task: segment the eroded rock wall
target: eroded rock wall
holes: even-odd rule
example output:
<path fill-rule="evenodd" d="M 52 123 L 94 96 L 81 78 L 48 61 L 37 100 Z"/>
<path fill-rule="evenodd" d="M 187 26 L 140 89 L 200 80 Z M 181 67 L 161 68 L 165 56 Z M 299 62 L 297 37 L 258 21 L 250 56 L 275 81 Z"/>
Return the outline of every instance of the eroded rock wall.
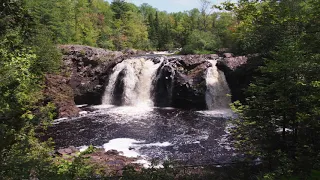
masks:
<path fill-rule="evenodd" d="M 78 45 L 62 45 L 60 48 L 63 54 L 63 66 L 60 75 L 46 75 L 47 84 L 46 92 L 48 99 L 53 101 L 57 106 L 60 117 L 65 117 L 76 116 L 80 110 L 74 105 L 79 104 L 97 105 L 101 104 L 101 100 L 110 75 L 114 66 L 131 56 L 142 56 L 151 60 L 155 63 L 163 63 L 158 70 L 156 80 L 153 84 L 152 94 L 155 106 L 165 107 L 168 106 L 185 109 L 206 109 L 205 95 L 206 91 L 206 70 L 213 65 L 207 60 L 217 60 L 217 67 L 224 72 L 231 91 L 233 101 L 238 100 L 244 101 L 245 97 L 243 92 L 252 80 L 252 76 L 255 75 L 257 67 L 261 65 L 261 61 L 257 60 L 256 56 L 251 56 L 248 58 L 244 56 L 235 56 L 229 52 L 222 55 L 210 54 L 212 55 L 200 55 L 172 56 L 164 57 L 165 61 L 159 61 L 159 55 L 149 56 L 137 54 L 124 52 L 110 51 L 98 48 Z"/>

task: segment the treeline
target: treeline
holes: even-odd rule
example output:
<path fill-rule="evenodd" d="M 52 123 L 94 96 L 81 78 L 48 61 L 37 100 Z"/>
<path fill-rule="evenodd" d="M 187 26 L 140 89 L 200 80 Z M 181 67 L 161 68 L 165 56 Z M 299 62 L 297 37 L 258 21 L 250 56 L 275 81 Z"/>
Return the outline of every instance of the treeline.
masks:
<path fill-rule="evenodd" d="M 232 28 L 235 23 L 235 19 L 231 13 L 221 12 L 210 13 L 211 7 L 208 1 L 203 0 L 199 9 L 196 8 L 186 12 L 168 13 L 164 11 L 160 11 L 146 3 L 139 6 L 127 2 L 123 0 L 114 0 L 110 5 L 107 1 L 101 0 L 34 0 L 27 1 L 27 5 L 32 15 L 48 32 L 54 43 L 59 44 L 79 44 L 92 46 L 115 50 L 122 50 L 127 48 L 131 48 L 147 50 L 168 50 L 176 48 L 184 48 L 184 53 L 200 53 L 211 52 L 222 47 L 230 47 L 232 44 Z"/>

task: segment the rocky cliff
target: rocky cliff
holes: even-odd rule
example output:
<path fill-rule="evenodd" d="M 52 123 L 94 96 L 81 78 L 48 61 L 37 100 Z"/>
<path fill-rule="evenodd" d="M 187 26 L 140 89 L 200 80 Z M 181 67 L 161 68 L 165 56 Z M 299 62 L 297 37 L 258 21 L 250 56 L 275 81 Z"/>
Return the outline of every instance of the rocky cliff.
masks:
<path fill-rule="evenodd" d="M 109 71 L 113 66 L 122 61 L 125 56 L 122 52 L 110 51 L 102 49 L 79 45 L 63 45 L 59 47 L 63 55 L 63 64 L 60 75 L 55 75 L 51 74 L 46 76 L 46 84 L 45 95 L 49 101 L 52 101 L 57 107 L 58 117 L 70 117 L 77 116 L 80 110 L 74 105 L 79 104 L 100 104 L 101 96 L 103 92 L 104 85 L 106 82 Z"/>
<path fill-rule="evenodd" d="M 74 100 L 76 104 L 101 104 L 101 95 L 104 89 L 109 71 L 114 66 L 125 58 L 124 54 L 121 52 L 104 50 L 104 49 L 90 47 L 86 46 L 74 45 L 65 45 L 60 47 L 63 53 L 63 61 L 65 66 L 63 69 L 64 73 L 69 75 L 69 79 L 68 83 L 73 90 L 74 94 Z"/>
<path fill-rule="evenodd" d="M 200 55 L 174 56 L 164 57 L 165 60 L 158 70 L 155 84 L 154 85 L 153 94 L 155 105 L 160 107 L 169 106 L 186 109 L 206 109 L 205 95 L 206 91 L 206 72 L 208 68 L 213 65 L 206 60 L 218 60 L 217 67 L 224 72 L 232 94 L 232 100 L 244 100 L 243 89 L 245 89 L 251 81 L 257 67 L 260 64 L 252 58 L 248 58 L 244 56 L 234 57 L 231 53 L 226 53 L 222 55 Z M 100 104 L 108 79 L 114 66 L 130 56 L 143 56 L 150 59 L 155 63 L 160 63 L 159 56 L 155 55 L 145 56 L 127 50 L 127 54 L 122 52 L 110 51 L 98 48 L 76 45 L 64 45 L 59 47 L 63 54 L 63 61 L 64 65 L 61 71 L 61 75 L 47 75 L 47 92 L 49 99 L 53 100 L 58 107 L 59 117 L 64 117 L 75 116 L 79 111 L 74 104 L 90 104 L 88 105 Z"/>
<path fill-rule="evenodd" d="M 206 57 L 198 55 L 187 55 L 189 56 L 184 56 L 168 57 L 167 60 L 160 70 L 161 71 L 160 75 L 157 80 L 157 83 L 155 87 L 155 98 L 156 106 L 170 106 L 178 108 L 189 109 L 206 109 L 205 95 L 206 89 L 206 82 L 205 77 L 207 68 L 211 66 Z"/>
<path fill-rule="evenodd" d="M 217 63 L 217 67 L 224 72 L 227 81 L 232 95 L 232 101 L 234 101 L 238 100 L 242 102 L 245 102 L 245 96 L 244 92 L 245 90 L 253 80 L 253 77 L 259 75 L 258 67 L 263 65 L 262 57 L 261 59 L 258 55 L 238 56 L 233 56 L 233 54 L 229 53 L 224 53 Z"/>

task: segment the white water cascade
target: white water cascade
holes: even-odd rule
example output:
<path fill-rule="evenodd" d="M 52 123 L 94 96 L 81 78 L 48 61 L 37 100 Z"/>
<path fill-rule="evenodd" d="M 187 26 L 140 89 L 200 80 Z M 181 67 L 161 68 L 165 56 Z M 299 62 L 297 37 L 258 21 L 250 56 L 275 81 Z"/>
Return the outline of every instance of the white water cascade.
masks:
<path fill-rule="evenodd" d="M 122 105 L 139 106 L 153 106 L 153 103 L 151 95 L 152 83 L 156 75 L 157 70 L 162 63 L 163 59 L 162 58 L 160 63 L 155 64 L 152 60 L 143 58 L 133 58 L 131 59 L 127 59 L 118 64 L 113 68 L 113 72 L 110 77 L 108 84 L 106 87 L 104 95 L 102 102 L 104 104 L 112 104 L 113 99 L 117 81 L 118 81 L 121 73 L 124 73 L 124 76 L 122 77 L 123 87 L 122 101 Z"/>
<path fill-rule="evenodd" d="M 206 80 L 207 89 L 206 92 L 206 103 L 209 110 L 225 109 L 229 109 L 229 105 L 231 102 L 231 98 L 226 94 L 230 94 L 230 90 L 226 81 L 226 79 L 224 73 L 217 68 L 216 65 L 217 61 L 215 60 L 208 60 L 212 65 L 213 66 L 207 69 Z"/>

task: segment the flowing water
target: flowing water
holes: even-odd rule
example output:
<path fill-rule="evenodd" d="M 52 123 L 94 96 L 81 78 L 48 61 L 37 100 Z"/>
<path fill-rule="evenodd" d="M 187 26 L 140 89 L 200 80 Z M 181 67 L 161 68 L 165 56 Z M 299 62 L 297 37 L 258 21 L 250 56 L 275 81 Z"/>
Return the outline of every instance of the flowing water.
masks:
<path fill-rule="evenodd" d="M 117 105 L 123 105 L 140 106 L 138 105 L 147 106 L 153 106 L 153 102 L 151 96 L 151 91 L 153 79 L 155 78 L 155 74 L 161 63 L 155 64 L 152 60 L 143 58 L 135 58 L 131 59 L 128 59 L 118 64 L 113 68 L 113 72 L 110 77 L 108 85 L 106 87 L 105 93 L 103 97 L 102 104 L 113 104 L 117 97 L 116 94 L 121 92 L 120 103 Z"/>
<path fill-rule="evenodd" d="M 223 73 L 217 69 L 215 65 L 216 61 L 210 61 L 213 66 L 208 68 L 206 80 L 207 85 L 206 100 L 209 111 L 189 111 L 170 108 L 162 108 L 154 107 L 153 96 L 155 89 L 155 85 L 164 68 L 171 68 L 169 61 L 160 57 L 160 62 L 156 63 L 149 59 L 145 58 L 134 58 L 125 60 L 114 67 L 106 87 L 102 105 L 93 107 L 93 111 L 81 117 L 70 119 L 64 119 L 56 120 L 53 127 L 49 128 L 48 137 L 54 137 L 56 144 L 56 148 L 73 146 L 80 147 L 91 145 L 102 147 L 107 150 L 114 149 L 122 151 L 124 155 L 131 157 L 140 157 L 142 161 L 149 161 L 152 159 L 157 159 L 161 161 L 168 159 L 185 164 L 203 164 L 217 162 L 229 162 L 235 155 L 233 150 L 229 145 L 227 140 L 228 130 L 228 124 L 226 120 L 231 118 L 234 113 L 227 107 L 231 99 L 225 95 L 230 92 Z M 174 72 L 172 68 L 173 73 L 165 76 L 172 83 L 174 80 Z M 173 85 L 169 84 L 168 90 L 172 91 Z M 168 94 L 170 99 L 172 94 Z"/>
<path fill-rule="evenodd" d="M 230 94 L 230 92 L 224 73 L 217 68 L 216 65 L 217 61 L 215 60 L 208 60 L 212 65 L 213 66 L 207 69 L 206 82 L 207 87 L 206 94 L 206 100 L 207 106 L 209 110 L 224 109 L 228 109 L 231 102 L 231 98 L 226 94 Z"/>
<path fill-rule="evenodd" d="M 226 119 L 233 115 L 225 112 L 213 113 L 208 113 L 205 111 L 185 111 L 177 109 L 167 108 L 141 108 L 126 106 L 101 106 L 95 107 L 96 111 L 83 117 L 65 120 L 56 121 L 53 127 L 48 130 L 50 135 L 55 141 L 57 148 L 68 147 L 72 145 L 78 147 L 92 145 L 105 148 L 106 150 L 115 149 L 124 153 L 124 155 L 131 157 L 139 157 L 150 162 L 153 158 L 161 161 L 169 159 L 184 164 L 192 165 L 199 164 L 230 162 L 235 155 L 233 149 L 228 145 L 227 138 L 228 133 L 227 129 L 228 125 Z"/>

